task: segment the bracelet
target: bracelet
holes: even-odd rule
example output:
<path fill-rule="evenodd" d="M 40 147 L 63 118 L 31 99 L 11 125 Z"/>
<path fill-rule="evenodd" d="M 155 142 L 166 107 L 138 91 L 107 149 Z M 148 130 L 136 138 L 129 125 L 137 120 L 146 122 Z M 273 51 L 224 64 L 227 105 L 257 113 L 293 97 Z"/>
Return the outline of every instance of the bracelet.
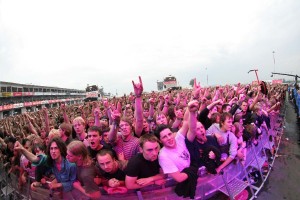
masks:
<path fill-rule="evenodd" d="M 155 119 L 152 117 L 148 117 L 147 121 L 150 122 L 151 122 Z"/>
<path fill-rule="evenodd" d="M 112 124 L 115 129 L 119 127 L 119 124 L 114 122 L 112 123 L 114 124 Z"/>
<path fill-rule="evenodd" d="M 43 184 L 37 182 L 32 185 L 35 187 L 41 187 L 42 185 Z"/>

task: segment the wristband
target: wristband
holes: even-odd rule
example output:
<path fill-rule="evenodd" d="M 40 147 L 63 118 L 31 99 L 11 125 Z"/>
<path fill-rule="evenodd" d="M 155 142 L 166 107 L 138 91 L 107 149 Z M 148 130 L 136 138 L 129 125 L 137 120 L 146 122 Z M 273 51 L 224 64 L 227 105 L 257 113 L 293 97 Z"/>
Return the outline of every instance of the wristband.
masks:
<path fill-rule="evenodd" d="M 113 123 L 113 128 L 116 129 L 120 126 L 119 125 L 118 123 Z"/>

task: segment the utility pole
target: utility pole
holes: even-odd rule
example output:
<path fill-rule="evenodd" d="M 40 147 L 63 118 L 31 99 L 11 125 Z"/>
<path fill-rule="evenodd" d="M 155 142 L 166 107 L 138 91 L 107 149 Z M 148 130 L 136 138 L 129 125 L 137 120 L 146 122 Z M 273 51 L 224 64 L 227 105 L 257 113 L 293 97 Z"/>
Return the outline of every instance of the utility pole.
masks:
<path fill-rule="evenodd" d="M 208 88 L 208 76 L 207 67 L 205 68 L 206 72 L 206 76 L 207 86 Z"/>
<path fill-rule="evenodd" d="M 274 68 L 274 72 L 276 72 L 275 69 L 275 51 L 273 49 L 273 53 L 272 51 L 273 55 Z"/>

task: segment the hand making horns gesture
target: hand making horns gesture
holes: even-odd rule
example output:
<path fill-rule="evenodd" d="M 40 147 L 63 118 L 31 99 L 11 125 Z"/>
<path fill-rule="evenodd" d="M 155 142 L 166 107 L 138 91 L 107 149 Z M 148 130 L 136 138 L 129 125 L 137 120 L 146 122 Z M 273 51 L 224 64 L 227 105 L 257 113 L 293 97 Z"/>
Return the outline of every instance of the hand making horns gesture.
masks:
<path fill-rule="evenodd" d="M 200 82 L 197 84 L 196 77 L 194 80 L 193 90 L 193 94 L 194 98 L 199 98 L 201 89 Z"/>
<path fill-rule="evenodd" d="M 134 83 L 133 79 L 132 82 L 134 88 L 134 92 L 136 97 L 141 97 L 143 90 L 143 86 L 141 77 L 139 75 L 139 83 Z"/>

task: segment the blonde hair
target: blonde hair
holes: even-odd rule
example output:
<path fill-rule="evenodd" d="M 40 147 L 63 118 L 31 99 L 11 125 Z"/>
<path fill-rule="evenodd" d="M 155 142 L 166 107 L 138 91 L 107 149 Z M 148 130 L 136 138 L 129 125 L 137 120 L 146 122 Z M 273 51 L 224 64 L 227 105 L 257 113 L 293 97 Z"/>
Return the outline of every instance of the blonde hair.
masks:
<path fill-rule="evenodd" d="M 55 137 L 59 137 L 60 139 L 61 135 L 58 129 L 52 129 L 49 133 L 48 137 L 49 139 L 50 140 Z"/>
<path fill-rule="evenodd" d="M 73 125 L 75 123 L 79 123 L 85 125 L 85 122 L 83 118 L 81 117 L 76 117 L 73 121 Z"/>

